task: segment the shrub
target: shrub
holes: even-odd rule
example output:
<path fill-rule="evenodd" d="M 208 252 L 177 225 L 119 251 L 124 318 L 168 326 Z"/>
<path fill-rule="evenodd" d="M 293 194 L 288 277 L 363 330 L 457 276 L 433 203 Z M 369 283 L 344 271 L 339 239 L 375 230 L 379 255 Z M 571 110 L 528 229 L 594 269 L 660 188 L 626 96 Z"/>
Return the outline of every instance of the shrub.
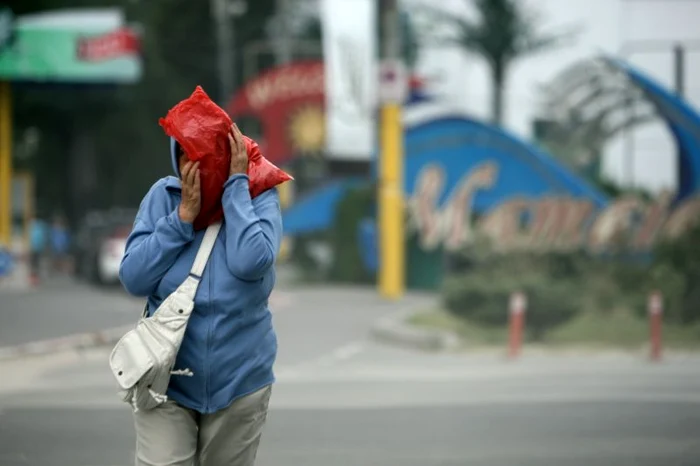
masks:
<path fill-rule="evenodd" d="M 570 253 L 545 253 L 522 252 L 507 254 L 495 254 L 483 246 L 463 250 L 451 257 L 451 275 L 446 279 L 443 290 L 443 306 L 454 315 L 486 325 L 505 325 L 508 318 L 508 302 L 511 293 L 520 289 L 528 296 L 527 327 L 533 338 L 538 339 L 547 331 L 567 321 L 580 312 L 611 312 L 619 310 L 636 312 L 640 317 L 646 317 L 648 294 L 654 290 L 660 290 L 664 297 L 665 319 L 673 323 L 688 324 L 700 321 L 700 287 L 694 285 L 700 281 L 700 225 L 674 241 L 660 244 L 649 257 L 610 255 L 603 257 L 595 257 L 580 252 Z"/>
<path fill-rule="evenodd" d="M 682 324 L 694 323 L 700 321 L 700 289 L 697 285 L 700 281 L 700 237 L 700 223 L 680 237 L 670 241 L 660 243 L 654 251 L 655 262 L 651 270 L 650 279 L 647 285 L 648 289 L 657 288 L 664 293 L 665 300 L 666 316 L 669 320 Z"/>
<path fill-rule="evenodd" d="M 580 294 L 571 280 L 563 279 L 555 279 L 543 272 L 543 268 L 531 268 L 526 273 L 522 268 L 525 263 L 532 265 L 531 258 L 513 261 L 513 268 L 505 268 L 497 266 L 451 277 L 446 280 L 443 296 L 444 307 L 450 312 L 457 316 L 468 319 L 480 324 L 494 326 L 503 326 L 507 324 L 510 296 L 515 291 L 523 291 L 528 298 L 527 321 L 527 329 L 532 339 L 540 341 L 546 331 L 566 322 L 579 312 L 581 308 Z"/>
<path fill-rule="evenodd" d="M 371 184 L 349 190 L 339 203 L 336 210 L 334 221 L 330 235 L 333 260 L 329 274 L 331 280 L 340 282 L 363 283 L 373 283 L 375 279 L 373 274 L 366 270 L 359 248 L 360 247 L 358 239 L 360 222 L 365 218 L 371 215 L 376 203 L 375 187 Z"/>

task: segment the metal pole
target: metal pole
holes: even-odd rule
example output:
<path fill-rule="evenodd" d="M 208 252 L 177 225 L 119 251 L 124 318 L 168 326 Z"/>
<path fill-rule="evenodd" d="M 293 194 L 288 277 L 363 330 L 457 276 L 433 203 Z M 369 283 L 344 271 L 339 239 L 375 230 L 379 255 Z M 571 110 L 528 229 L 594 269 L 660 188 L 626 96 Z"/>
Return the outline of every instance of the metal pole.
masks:
<path fill-rule="evenodd" d="M 678 44 L 673 48 L 674 54 L 674 66 L 675 88 L 676 93 L 679 97 L 683 98 L 685 93 L 685 49 L 682 44 Z"/>
<path fill-rule="evenodd" d="M 627 183 L 629 188 L 634 188 L 635 184 L 635 151 L 634 128 L 630 126 L 625 130 L 624 147 L 625 147 L 624 160 L 625 182 Z M 628 92 L 629 95 L 627 105 L 628 117 L 632 122 L 635 117 L 635 109 L 633 92 L 630 88 Z"/>
<path fill-rule="evenodd" d="M 219 86 L 219 92 L 218 99 L 219 103 L 223 105 L 231 95 L 234 82 L 234 58 L 233 37 L 228 8 L 227 0 L 210 0 L 210 7 L 216 29 L 217 53 L 217 62 Z"/>
<path fill-rule="evenodd" d="M 623 137 L 623 183 L 630 188 L 634 188 L 635 184 L 635 151 L 634 128 L 628 125 L 624 130 Z M 633 88 L 628 88 L 626 92 L 627 99 L 626 104 L 626 112 L 629 120 L 633 121 L 635 117 L 635 97 Z M 620 53 L 624 58 L 629 59 L 634 52 L 634 46 L 638 44 L 635 42 L 626 42 L 621 48 Z"/>
<path fill-rule="evenodd" d="M 685 59 L 686 51 L 691 50 L 698 50 L 700 47 L 700 41 L 694 40 L 680 42 L 673 45 L 674 65 L 673 73 L 675 84 L 675 90 L 679 97 L 684 98 L 685 92 Z M 667 41 L 649 40 L 651 41 L 631 41 L 624 43 L 620 51 L 620 55 L 627 58 L 634 53 L 667 51 L 671 44 Z M 633 128 L 626 128 L 624 134 L 624 152 L 625 178 L 632 188 L 635 184 L 634 175 L 634 139 Z M 632 118 L 635 116 L 632 112 L 632 104 L 630 101 L 628 109 Z M 679 183 L 681 178 L 680 173 L 678 176 Z"/>
<path fill-rule="evenodd" d="M 0 85 L 0 244 L 4 245 L 9 248 L 11 246 L 12 226 L 12 170 L 12 127 L 11 86 L 9 82 L 1 82 Z"/>
<path fill-rule="evenodd" d="M 277 66 L 289 63 L 292 59 L 291 40 L 287 16 L 290 14 L 288 0 L 276 0 L 276 25 L 278 30 L 276 40 L 276 45 L 275 49 Z"/>
<path fill-rule="evenodd" d="M 404 175 L 403 158 L 403 132 L 401 111 L 402 103 L 398 98 L 382 98 L 380 138 L 381 142 L 380 162 L 379 209 L 380 260 L 379 291 L 384 297 L 390 299 L 397 299 L 403 297 L 405 285 L 404 191 L 403 180 Z M 379 16 L 381 36 L 383 65 L 392 65 L 401 61 L 401 44 L 398 0 L 380 0 Z M 406 79 L 400 71 L 393 79 Z M 379 88 L 387 84 L 383 80 Z M 382 75 L 382 80 L 388 78 Z"/>

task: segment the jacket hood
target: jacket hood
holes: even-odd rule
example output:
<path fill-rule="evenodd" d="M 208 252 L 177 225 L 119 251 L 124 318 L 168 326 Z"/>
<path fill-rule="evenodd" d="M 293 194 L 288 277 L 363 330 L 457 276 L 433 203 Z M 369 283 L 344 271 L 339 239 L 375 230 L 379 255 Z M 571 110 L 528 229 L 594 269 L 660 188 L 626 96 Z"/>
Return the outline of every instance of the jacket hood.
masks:
<path fill-rule="evenodd" d="M 171 162 L 173 170 L 175 174 L 178 178 L 181 178 L 179 167 L 178 157 L 177 153 L 178 145 L 177 141 L 172 137 L 170 137 L 170 150 Z"/>

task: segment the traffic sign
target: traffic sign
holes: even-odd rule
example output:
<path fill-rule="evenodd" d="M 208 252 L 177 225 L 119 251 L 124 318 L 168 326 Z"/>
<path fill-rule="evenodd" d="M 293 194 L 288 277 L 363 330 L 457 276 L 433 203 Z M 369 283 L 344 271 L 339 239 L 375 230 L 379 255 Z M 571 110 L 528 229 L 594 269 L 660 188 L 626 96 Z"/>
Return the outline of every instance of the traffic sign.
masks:
<path fill-rule="evenodd" d="M 401 60 L 385 60 L 380 63 L 380 75 L 379 98 L 380 102 L 386 104 L 402 104 L 407 100 L 409 92 L 409 85 L 408 74 L 405 66 Z"/>

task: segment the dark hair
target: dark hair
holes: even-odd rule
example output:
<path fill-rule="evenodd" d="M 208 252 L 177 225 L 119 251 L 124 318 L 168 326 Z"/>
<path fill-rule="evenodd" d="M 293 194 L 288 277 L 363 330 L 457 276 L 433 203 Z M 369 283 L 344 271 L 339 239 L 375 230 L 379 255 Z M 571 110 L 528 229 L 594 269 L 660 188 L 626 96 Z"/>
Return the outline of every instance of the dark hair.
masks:
<path fill-rule="evenodd" d="M 177 141 L 175 144 L 176 154 L 178 158 L 179 158 L 184 155 L 185 155 L 184 149 L 182 147 Z"/>

